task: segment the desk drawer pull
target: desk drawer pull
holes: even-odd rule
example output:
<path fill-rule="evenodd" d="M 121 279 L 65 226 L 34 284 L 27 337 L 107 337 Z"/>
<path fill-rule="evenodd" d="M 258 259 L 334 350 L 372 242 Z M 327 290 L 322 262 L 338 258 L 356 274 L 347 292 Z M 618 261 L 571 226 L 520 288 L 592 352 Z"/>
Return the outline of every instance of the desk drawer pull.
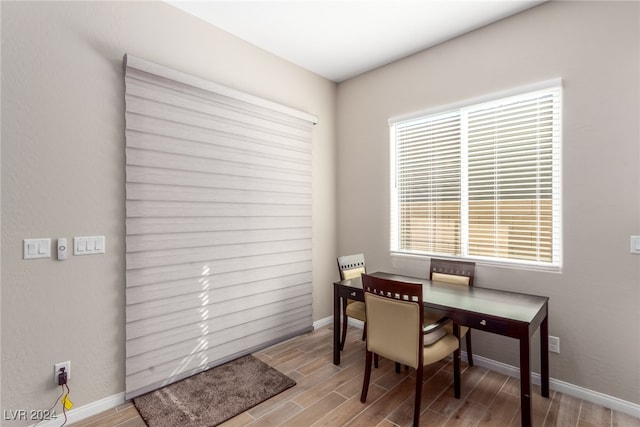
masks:
<path fill-rule="evenodd" d="M 468 326 L 474 328 L 483 330 L 494 333 L 503 334 L 508 331 L 508 323 L 504 321 L 492 319 L 482 318 L 477 318 L 469 317 L 471 318 L 460 319 L 459 322 L 461 325 Z"/>
<path fill-rule="evenodd" d="M 356 296 L 356 292 L 351 292 L 350 295 L 355 297 Z"/>

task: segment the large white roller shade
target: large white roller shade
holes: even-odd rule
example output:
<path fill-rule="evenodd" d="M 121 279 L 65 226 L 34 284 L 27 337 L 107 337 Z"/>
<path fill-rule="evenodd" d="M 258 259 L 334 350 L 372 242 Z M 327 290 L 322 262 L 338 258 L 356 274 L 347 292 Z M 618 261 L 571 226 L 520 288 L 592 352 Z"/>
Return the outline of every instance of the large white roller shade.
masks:
<path fill-rule="evenodd" d="M 311 127 L 318 120 L 310 114 L 222 86 L 130 55 L 125 55 L 126 150 L 126 397 L 131 398 L 270 344 L 312 329 L 311 249 L 312 225 Z"/>

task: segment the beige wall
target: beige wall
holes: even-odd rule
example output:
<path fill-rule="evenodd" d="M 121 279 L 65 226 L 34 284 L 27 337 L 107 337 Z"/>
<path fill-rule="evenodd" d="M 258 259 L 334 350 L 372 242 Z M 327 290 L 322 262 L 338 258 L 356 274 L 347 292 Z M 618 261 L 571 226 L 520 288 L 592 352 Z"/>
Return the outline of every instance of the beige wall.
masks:
<path fill-rule="evenodd" d="M 370 269 L 388 269 L 424 275 L 429 261 L 391 259 L 388 254 L 388 117 L 560 76 L 565 82 L 564 171 L 564 269 L 558 274 L 478 266 L 478 284 L 551 296 L 551 334 L 561 337 L 561 355 L 551 355 L 552 377 L 640 404 L 640 314 L 640 257 L 628 254 L 629 235 L 640 233 L 639 33 L 638 3 L 549 3 L 344 83 L 336 89 L 334 84 L 300 69 L 159 2 L 1 2 L 2 37 L 1 246 L 1 409 L 46 409 L 57 394 L 52 382 L 53 363 L 72 360 L 72 399 L 78 407 L 124 391 L 124 134 L 122 56 L 126 52 L 318 115 L 321 122 L 314 128 L 314 320 L 331 315 L 331 281 L 336 278 L 335 254 L 365 251 Z M 72 257 L 65 261 L 21 259 L 22 239 L 33 237 L 68 237 L 101 234 L 107 237 L 107 255 Z M 511 340 L 475 333 L 476 354 L 516 365 L 518 348 Z M 336 201 L 336 175 L 340 183 Z"/>
<path fill-rule="evenodd" d="M 387 122 L 388 118 L 559 77 L 563 79 L 564 92 L 563 157 L 563 269 L 559 274 L 478 265 L 476 279 L 478 285 L 550 296 L 550 333 L 561 339 L 561 354 L 550 354 L 551 377 L 634 403 L 640 403 L 640 256 L 629 254 L 629 236 L 640 233 L 640 61 L 639 2 L 550 2 L 338 85 L 338 248 L 340 253 L 364 251 L 369 270 L 390 270 L 426 276 L 429 261 L 389 257 L 389 154 Z M 476 354 L 517 366 L 518 344 L 513 340 L 474 331 L 474 349 Z M 539 363 L 538 352 L 534 352 L 536 371 Z M 533 336 L 536 350 L 540 338 Z"/>
<path fill-rule="evenodd" d="M 71 397 L 77 408 L 124 391 L 125 324 L 124 315 L 124 96 L 122 58 L 125 52 L 317 115 L 320 123 L 313 129 L 314 320 L 331 315 L 331 281 L 336 277 L 335 136 L 335 84 L 243 42 L 162 2 L 1 2 L 2 33 L 2 331 L 2 410 L 47 409 L 59 391 L 53 382 L 53 363 L 70 360 L 72 364 Z M 22 261 L 22 238 L 83 236 L 84 235 L 106 235 L 106 255 L 56 259 Z"/>

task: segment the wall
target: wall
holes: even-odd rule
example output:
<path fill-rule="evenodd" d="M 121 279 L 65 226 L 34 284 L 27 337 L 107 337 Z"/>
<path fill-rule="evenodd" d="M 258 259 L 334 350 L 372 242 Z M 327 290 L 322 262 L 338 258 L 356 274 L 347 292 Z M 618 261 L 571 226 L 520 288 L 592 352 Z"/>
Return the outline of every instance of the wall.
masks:
<path fill-rule="evenodd" d="M 423 276 L 427 275 L 429 259 L 391 258 L 389 254 L 389 153 L 387 120 L 391 117 L 448 104 L 558 77 L 562 77 L 564 90 L 562 163 L 563 171 L 563 268 L 559 274 L 479 265 L 476 272 L 477 285 L 550 296 L 550 333 L 561 338 L 561 354 L 550 354 L 551 377 L 636 404 L 640 403 L 640 314 L 640 256 L 629 254 L 629 236 L 640 232 L 640 85 L 639 2 L 550 2 L 342 83 L 338 87 L 338 253 L 365 252 L 369 270 L 389 270 Z M 474 331 L 474 354 L 518 366 L 518 348 L 515 340 Z M 534 370 L 539 368 L 539 353 L 534 351 Z M 539 338 L 536 332 L 533 343 L 537 350 Z"/>
<path fill-rule="evenodd" d="M 124 316 L 124 91 L 122 54 L 131 54 L 317 115 L 320 122 L 313 129 L 314 301 L 314 320 L 331 314 L 331 282 L 335 277 L 336 232 L 335 179 L 335 84 L 228 35 L 162 2 L 1 2 L 2 45 L 2 319 L 2 410 L 47 409 L 59 392 L 53 381 L 53 363 L 71 360 L 71 399 L 77 407 L 124 392 L 125 321 Z M 22 260 L 22 238 L 80 236 L 84 235 L 106 235 L 106 254 L 57 260 Z"/>

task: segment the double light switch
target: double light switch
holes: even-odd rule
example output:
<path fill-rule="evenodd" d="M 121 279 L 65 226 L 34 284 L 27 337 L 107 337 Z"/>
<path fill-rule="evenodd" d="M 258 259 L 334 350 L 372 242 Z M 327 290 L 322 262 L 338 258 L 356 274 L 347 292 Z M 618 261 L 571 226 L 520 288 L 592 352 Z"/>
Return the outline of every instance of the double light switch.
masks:
<path fill-rule="evenodd" d="M 46 238 L 44 239 L 27 239 L 23 240 L 23 259 L 48 258 L 51 256 L 51 239 Z"/>

